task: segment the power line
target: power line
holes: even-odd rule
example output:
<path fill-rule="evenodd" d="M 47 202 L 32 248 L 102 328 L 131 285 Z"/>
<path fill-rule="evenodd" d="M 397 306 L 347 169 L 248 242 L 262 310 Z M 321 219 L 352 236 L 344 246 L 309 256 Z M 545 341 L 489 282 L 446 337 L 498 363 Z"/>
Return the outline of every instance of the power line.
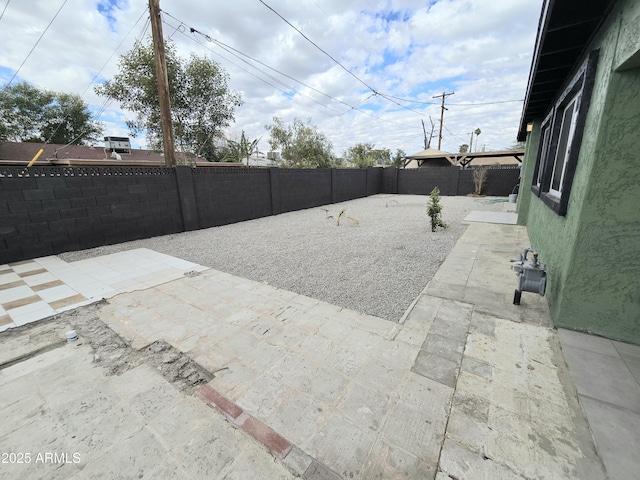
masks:
<path fill-rule="evenodd" d="M 520 102 L 524 102 L 524 100 L 505 100 L 503 101 L 484 102 L 482 103 L 451 103 L 448 105 L 453 106 L 478 106 L 489 105 L 498 104 L 509 103 Z"/>
<path fill-rule="evenodd" d="M 273 68 L 257 59 L 246 54 L 234 48 L 229 46 L 218 40 L 212 39 L 205 34 L 203 34 L 192 28 L 191 29 L 192 32 L 198 33 L 204 36 L 209 40 L 217 44 L 222 48 L 228 51 L 232 50 L 254 61 L 259 64 L 264 66 L 296 82 L 334 101 L 336 101 L 350 108 L 345 112 L 341 113 L 337 116 L 341 116 L 354 109 L 366 114 L 372 116 L 366 112 L 365 112 L 356 108 L 365 102 L 361 101 L 357 106 L 352 106 L 345 102 L 321 91 L 301 81 L 294 78 L 279 70 Z M 385 98 L 385 95 L 376 92 L 372 92 L 365 100 L 377 95 Z M 372 117 L 384 121 L 386 121 L 374 116 Z M 228 52 L 233 55 L 237 57 L 233 52 Z M 316 102 L 317 103 L 328 108 L 323 104 Z M 275 77 L 269 75 L 270 79 Z M 419 111 L 415 113 L 422 115 Z M 405 107 L 409 110 L 414 111 Z"/>
<path fill-rule="evenodd" d="M 274 9 L 262 0 L 259 0 L 263 5 L 269 9 L 279 17 L 292 28 L 295 30 L 304 38 L 316 48 L 328 57 L 345 71 L 365 86 L 374 93 L 377 93 L 375 89 L 369 85 L 348 69 L 332 56 L 320 47 L 314 42 L 310 39 L 301 31 Z"/>
<path fill-rule="evenodd" d="M 392 99 L 392 97 L 382 93 L 378 93 L 381 97 L 401 107 L 402 108 L 415 113 L 426 118 L 428 115 L 408 107 L 400 104 Z"/>
<path fill-rule="evenodd" d="M 189 39 L 197 43 L 204 48 L 233 65 L 237 68 L 252 76 L 284 94 L 286 96 L 290 95 L 291 90 L 295 90 L 295 87 L 288 85 L 275 77 L 265 72 L 244 60 L 240 58 L 232 52 L 229 51 L 221 45 L 218 46 L 229 53 L 238 58 L 247 64 L 283 87 L 288 89 L 289 91 L 286 91 L 270 82 L 258 76 L 225 57 L 221 55 L 197 40 L 196 38 L 188 35 L 180 28 L 185 25 L 192 33 L 197 33 L 214 43 L 218 42 L 193 28 L 187 26 L 181 22 L 181 24 L 176 30 Z M 310 97 L 308 98 L 321 106 L 338 112 Z M 176 18 L 164 12 L 162 12 L 166 15 L 170 16 L 175 19 Z M 171 26 L 168 22 L 164 21 L 165 24 Z"/>
<path fill-rule="evenodd" d="M 15 72 L 8 83 L 4 86 L 9 86 L 15 78 L 21 69 L 35 49 L 58 15 L 67 2 L 69 0 L 64 0 L 62 4 L 56 13 L 47 26 L 38 39 L 21 64 Z"/>
<path fill-rule="evenodd" d="M 391 97 L 379 92 L 364 81 L 355 74 L 309 38 L 300 30 L 274 9 L 262 0 L 258 0 L 264 5 L 273 12 L 292 28 L 297 31 L 300 35 L 344 70 L 374 93 L 402 108 L 415 113 L 421 116 L 427 116 L 422 113 L 400 104 L 393 100 Z"/>
<path fill-rule="evenodd" d="M 446 127 L 444 127 L 444 130 L 450 134 L 448 135 L 450 135 L 456 139 L 463 142 L 464 143 L 466 143 L 466 140 L 462 139 L 461 137 L 456 134 L 452 132 Z"/>
<path fill-rule="evenodd" d="M 124 42 L 126 40 L 145 14 L 147 12 L 147 8 L 145 7 L 141 14 L 122 40 L 114 50 L 102 66 L 94 76 L 87 88 L 81 93 L 82 97 L 96 80 L 100 74 L 109 63 L 113 57 L 120 48 Z M 148 24 L 149 20 L 148 17 L 142 32 L 146 31 Z"/>
<path fill-rule="evenodd" d="M 475 103 L 449 103 L 448 106 L 478 106 L 498 104 L 507 103 L 524 102 L 524 100 L 507 100 L 487 102 Z M 393 96 L 394 95 L 384 95 L 389 97 L 400 101 L 404 101 L 410 103 L 418 104 L 423 105 L 436 105 L 440 102 L 427 102 Z"/>
<path fill-rule="evenodd" d="M 424 102 L 411 99 L 407 99 L 387 94 L 386 96 L 400 101 L 404 101 L 410 103 L 425 105 L 436 105 L 440 103 L 441 102 Z"/>
<path fill-rule="evenodd" d="M 405 126 L 393 121 L 381 118 L 351 105 L 343 101 L 325 93 L 285 73 L 270 66 L 259 60 L 207 35 L 192 27 L 165 11 L 163 11 L 164 15 L 172 18 L 181 24 L 193 34 L 198 34 L 208 41 L 217 45 L 229 53 L 238 58 L 239 56 L 229 51 L 229 49 L 273 71 L 330 99 L 349 107 L 347 111 L 339 114 L 338 116 L 342 116 L 352 110 L 356 110 L 361 113 L 371 117 L 377 120 L 402 126 Z M 240 69 L 287 95 L 288 93 L 234 63 L 218 53 L 212 50 L 180 30 L 180 25 L 177 29 L 184 35 L 225 60 Z M 285 84 L 251 64 L 243 60 L 243 61 L 258 71 L 288 88 L 293 89 L 293 88 Z M 330 108 L 325 105 L 316 101 L 310 97 L 309 98 L 325 108 Z M 367 99 L 380 94 L 374 91 Z"/>
<path fill-rule="evenodd" d="M 257 79 L 260 80 L 287 95 L 288 93 L 252 73 L 215 51 L 208 47 L 203 43 L 197 40 L 196 34 L 200 36 L 208 42 L 216 44 L 224 50 L 277 83 L 290 90 L 295 90 L 295 88 L 289 85 L 256 67 L 240 57 L 239 55 L 244 56 L 298 83 L 302 83 L 291 77 L 263 63 L 236 49 L 227 45 L 192 27 L 165 11 L 162 13 L 180 23 L 176 28 L 164 19 L 163 22 L 170 27 L 175 28 L 174 33 L 179 32 L 190 40 L 194 41 L 204 48 Z M 188 29 L 192 36 L 187 35 L 184 31 Z"/>
<path fill-rule="evenodd" d="M 7 1 L 3 10 L 1 14 L 0 12 L 0 20 L 2 20 L 2 16 L 3 17 L 6 10 L 11 0 L 7 0 Z"/>
<path fill-rule="evenodd" d="M 93 85 L 100 74 L 107 65 L 108 65 L 112 58 L 132 32 L 148 10 L 145 6 L 141 14 L 122 40 L 114 50 L 109 57 L 98 71 L 80 96 L 84 97 L 89 88 Z M 112 99 L 106 99 L 102 104 L 96 115 L 95 113 L 95 121 L 98 121 L 108 106 L 112 103 Z M 45 142 L 45 144 L 48 144 L 67 118 L 66 115 L 57 126 L 53 132 Z M 79 135 L 66 145 L 56 150 L 56 152 L 72 144 L 87 132 L 83 131 Z M 141 33 L 143 35 L 149 23 L 149 19 L 147 19 Z M 137 38 L 134 44 L 138 42 Z"/>
<path fill-rule="evenodd" d="M 221 48 L 245 63 L 285 87 L 293 90 L 295 89 L 269 74 L 261 70 L 240 57 L 239 55 L 243 56 L 273 71 L 330 99 L 344 104 L 349 107 L 348 104 L 292 77 L 283 72 L 276 69 L 255 58 L 236 49 L 195 29 L 184 24 L 184 23 L 167 12 L 162 12 L 166 15 L 181 23 L 178 29 L 182 26 L 188 27 L 191 33 L 200 35 L 208 41 L 216 44 Z M 198 42 L 199 44 L 204 46 L 202 43 Z M 212 49 L 208 49 L 214 53 Z M 243 69 L 245 72 L 250 73 L 245 70 Z M 288 92 L 282 92 L 286 94 Z"/>

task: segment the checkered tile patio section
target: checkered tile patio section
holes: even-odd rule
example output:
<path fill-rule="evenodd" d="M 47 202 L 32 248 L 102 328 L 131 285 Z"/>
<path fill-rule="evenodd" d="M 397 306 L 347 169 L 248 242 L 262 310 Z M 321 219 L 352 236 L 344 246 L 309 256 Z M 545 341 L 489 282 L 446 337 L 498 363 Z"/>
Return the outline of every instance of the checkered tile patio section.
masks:
<path fill-rule="evenodd" d="M 51 316 L 55 314 L 100 300 L 123 292 L 147 288 L 180 278 L 188 271 L 202 271 L 208 268 L 147 249 L 137 249 L 71 263 L 65 262 L 56 256 L 43 257 L 4 265 L 0 265 L 0 331 L 19 326 Z"/>

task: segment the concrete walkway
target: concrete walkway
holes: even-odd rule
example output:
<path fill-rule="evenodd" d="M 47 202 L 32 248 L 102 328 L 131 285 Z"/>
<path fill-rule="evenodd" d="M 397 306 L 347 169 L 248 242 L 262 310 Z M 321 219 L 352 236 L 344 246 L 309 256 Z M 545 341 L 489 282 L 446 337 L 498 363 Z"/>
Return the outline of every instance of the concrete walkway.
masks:
<path fill-rule="evenodd" d="M 640 476 L 640 460 L 637 454 L 640 448 L 640 345 L 632 345 L 614 341 L 580 332 L 559 329 L 562 350 L 579 395 L 580 402 L 587 416 L 600 454 L 611 479 L 628 479 Z"/>
<path fill-rule="evenodd" d="M 163 391 L 171 400 L 153 412 L 166 415 L 154 425 L 167 429 L 164 437 L 148 425 L 154 419 L 141 413 L 114 421 L 112 405 L 123 414 L 134 392 L 156 379 L 152 371 L 141 366 L 119 377 L 99 377 L 95 384 L 72 388 L 98 397 L 96 402 L 81 401 L 87 417 L 110 426 L 107 447 L 94 442 L 91 431 L 81 436 L 86 443 L 76 442 L 71 433 L 82 428 L 70 409 L 58 411 L 56 429 L 69 420 L 65 449 L 78 449 L 83 462 L 56 469 L 57 478 L 83 478 L 111 472 L 115 463 L 147 476 L 178 468 L 182 477 L 277 478 L 295 475 L 310 479 L 353 478 L 486 479 L 602 479 L 607 477 L 564 359 L 557 332 L 551 326 L 545 298 L 525 292 L 520 306 L 511 305 L 516 281 L 508 261 L 529 244 L 525 228 L 513 225 L 473 223 L 399 325 L 215 270 L 203 270 L 142 290 L 114 295 L 97 311 L 99 318 L 137 349 L 162 338 L 215 375 L 199 392 L 199 403 L 215 408 L 209 420 L 191 398 Z M 33 432 L 44 413 L 42 402 L 15 420 L 13 427 L 0 426 L 0 443 L 17 448 L 33 448 Z M 15 396 L 32 387 L 33 382 L 2 369 L 0 392 L 13 400 L 0 404 L 3 417 L 23 409 Z M 152 464 L 129 453 L 131 440 L 139 434 L 136 445 L 156 444 L 146 455 L 156 461 Z M 63 364 L 53 363 L 59 369 L 39 375 L 38 379 L 64 378 Z M 255 473 L 265 458 L 271 458 L 275 458 L 266 474 Z M 207 444 L 213 457 L 221 455 L 229 461 L 206 463 Z M 148 394 L 134 409 L 155 405 L 153 395 Z M 49 395 L 53 385 L 43 383 L 33 395 Z M 105 396 L 100 386 L 106 381 L 119 397 Z M 189 456 L 189 448 L 198 449 L 199 455 Z M 194 457 L 198 466 L 185 470 Z M 125 476 L 134 471 L 119 470 Z"/>

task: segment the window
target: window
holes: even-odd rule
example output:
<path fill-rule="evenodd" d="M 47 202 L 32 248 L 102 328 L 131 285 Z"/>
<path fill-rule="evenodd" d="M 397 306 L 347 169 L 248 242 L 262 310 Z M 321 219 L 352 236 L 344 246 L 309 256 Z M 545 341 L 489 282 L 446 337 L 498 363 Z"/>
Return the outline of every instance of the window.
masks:
<path fill-rule="evenodd" d="M 542 126 L 540 138 L 541 138 L 541 144 L 539 149 L 538 156 L 536 162 L 536 168 L 534 172 L 534 185 L 536 188 L 535 194 L 539 195 L 539 191 L 541 187 L 542 182 L 542 178 L 544 170 L 541 164 L 541 156 L 545 155 L 548 150 L 549 145 L 550 131 L 551 131 L 550 124 L 550 120 L 546 119 Z"/>
<path fill-rule="evenodd" d="M 549 207 L 559 215 L 566 215 L 573 178 L 576 169 L 583 131 L 594 81 L 598 55 L 597 49 L 591 53 L 553 105 L 542 124 L 540 134 L 540 144 L 533 176 L 532 191 Z"/>
<path fill-rule="evenodd" d="M 576 118 L 576 104 L 579 96 L 575 96 L 564 109 L 562 113 L 562 120 L 560 128 L 560 134 L 552 171 L 552 175 L 549 189 L 550 193 L 558 197 L 561 196 L 563 181 L 566 171 L 567 163 L 571 149 L 571 142 L 575 130 Z"/>

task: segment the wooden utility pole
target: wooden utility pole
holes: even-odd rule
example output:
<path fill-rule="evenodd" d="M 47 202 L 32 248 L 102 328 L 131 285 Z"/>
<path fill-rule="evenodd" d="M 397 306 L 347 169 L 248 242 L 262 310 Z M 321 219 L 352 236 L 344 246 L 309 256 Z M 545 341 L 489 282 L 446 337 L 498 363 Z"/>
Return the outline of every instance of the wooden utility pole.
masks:
<path fill-rule="evenodd" d="M 442 149 L 441 148 L 442 136 L 444 111 L 447 110 L 444 105 L 445 105 L 445 101 L 446 97 L 454 94 L 456 92 L 447 93 L 443 92 L 443 94 L 437 96 L 433 96 L 433 98 L 442 98 L 440 125 L 439 133 L 438 150 Z"/>
<path fill-rule="evenodd" d="M 166 167 L 173 167 L 176 165 L 175 152 L 175 145 L 173 133 L 170 105 L 170 98 L 167 69 L 160 11 L 159 0 L 149 0 L 150 20 L 152 31 L 158 89 L 159 100 L 162 128 L 163 146 Z"/>

